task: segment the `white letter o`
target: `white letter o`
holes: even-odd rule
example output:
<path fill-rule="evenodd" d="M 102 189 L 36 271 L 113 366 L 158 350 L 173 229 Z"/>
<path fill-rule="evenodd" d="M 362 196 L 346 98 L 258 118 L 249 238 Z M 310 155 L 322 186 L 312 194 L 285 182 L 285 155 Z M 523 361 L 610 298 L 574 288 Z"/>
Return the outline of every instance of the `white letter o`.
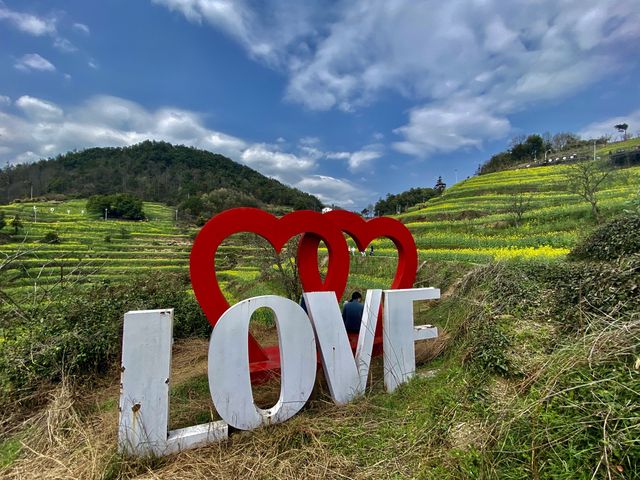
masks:
<path fill-rule="evenodd" d="M 229 308 L 220 318 L 213 329 L 209 345 L 208 360 L 209 387 L 214 405 L 221 418 L 229 424 L 238 429 L 251 430 L 263 425 L 279 423 L 289 419 L 301 409 L 309 398 L 315 382 L 317 363 L 316 344 L 313 330 L 307 314 L 298 304 L 288 299 L 273 295 L 267 295 L 247 299 Z M 281 370 L 281 388 L 279 400 L 272 408 L 264 410 L 255 405 L 251 387 L 248 351 L 248 341 L 249 325 L 252 314 L 263 306 L 274 311 L 278 333 Z"/>

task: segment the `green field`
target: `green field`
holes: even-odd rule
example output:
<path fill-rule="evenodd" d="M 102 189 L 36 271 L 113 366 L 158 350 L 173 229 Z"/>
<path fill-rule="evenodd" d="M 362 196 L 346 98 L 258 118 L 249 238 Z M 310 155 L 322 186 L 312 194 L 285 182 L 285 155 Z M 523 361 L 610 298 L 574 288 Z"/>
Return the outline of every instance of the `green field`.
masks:
<path fill-rule="evenodd" d="M 455 261 L 483 263 L 493 260 L 526 259 L 556 260 L 562 258 L 577 241 L 595 226 L 589 205 L 565 189 L 566 166 L 560 165 L 506 171 L 469 178 L 446 190 L 442 195 L 397 216 L 413 232 L 421 261 Z M 19 214 L 24 226 L 19 233 L 0 246 L 0 253 L 7 258 L 19 255 L 1 270 L 3 287 L 8 291 L 28 293 L 47 286 L 90 281 L 111 282 L 125 281 L 130 274 L 157 272 L 187 272 L 191 241 L 197 230 L 176 227 L 173 208 L 157 203 L 145 203 L 144 207 L 148 220 L 141 222 L 99 219 L 86 213 L 84 199 L 61 202 L 20 202 L 1 207 L 9 224 L 14 215 Z M 599 195 L 603 217 L 608 218 L 621 212 L 640 186 L 640 167 L 613 171 L 611 180 Z M 220 248 L 219 259 L 233 252 L 242 259 L 218 270 L 221 282 L 250 283 L 260 275 L 254 261 L 256 246 L 232 240 Z M 385 257 L 395 258 L 395 249 L 390 241 L 377 239 L 374 243 L 375 255 L 366 266 L 361 259 L 353 263 L 352 278 L 361 288 L 383 285 L 390 274 Z M 519 193 L 523 195 L 525 210 L 517 226 L 513 221 L 512 204 Z M 41 243 L 47 232 L 56 232 L 61 242 L 54 244 Z M 12 233 L 8 224 L 2 231 Z"/>
<path fill-rule="evenodd" d="M 640 137 L 636 137 L 628 140 L 619 142 L 611 143 L 604 147 L 597 149 L 597 155 L 602 156 L 621 150 L 632 148 L 640 145 Z"/>
<path fill-rule="evenodd" d="M 206 340 L 210 330 L 182 275 L 157 276 L 159 272 L 187 273 L 191 240 L 198 229 L 176 227 L 172 208 L 146 202 L 147 222 L 103 220 L 82 213 L 85 201 L 17 203 L 1 207 L 9 223 L 19 213 L 25 227 L 10 237 L 11 225 L 2 230 L 0 294 L 26 308 L 8 308 L 16 316 L 0 326 L 0 384 L 8 387 L 0 434 L 0 474 L 22 479 L 24 472 L 46 472 L 53 478 L 130 478 L 142 475 L 164 478 L 203 477 L 221 471 L 233 478 L 244 478 L 259 470 L 268 478 L 607 478 L 638 478 L 640 453 L 637 393 L 640 389 L 638 303 L 633 295 L 638 284 L 638 258 L 621 258 L 613 262 L 563 261 L 565 254 L 596 226 L 589 205 L 565 190 L 565 165 L 498 172 L 468 179 L 448 189 L 444 194 L 397 216 L 411 229 L 419 249 L 420 262 L 415 287 L 436 286 L 443 292 L 441 300 L 415 306 L 415 323 L 438 325 L 440 337 L 417 346 L 418 377 L 391 395 L 383 392 L 381 358 L 374 359 L 369 393 L 348 406 L 332 406 L 322 383 L 305 410 L 287 423 L 232 436 L 232 440 L 168 458 L 137 461 L 120 456 L 116 451 L 120 332 L 123 312 L 143 308 L 176 307 L 171 393 L 171 429 L 217 420 L 208 391 Z M 249 235 L 235 235 L 221 246 L 217 258 L 222 289 L 231 304 L 251 296 L 284 292 L 266 241 L 257 241 Z M 347 291 L 389 287 L 397 255 L 389 240 L 375 240 L 375 256 L 353 256 Z M 621 213 L 638 194 L 639 167 L 616 170 L 600 197 L 603 221 Z M 251 323 L 252 332 L 264 345 L 273 344 L 277 335 L 271 316 L 256 316 Z M 268 384 L 253 391 L 266 406 L 276 403 L 280 390 Z M 510 208 L 515 195 L 524 195 L 526 208 L 516 226 Z M 49 231 L 58 233 L 61 243 L 42 243 Z M 63 381 L 65 372 L 77 385 Z M 27 394 L 25 402 L 13 400 Z"/>
<path fill-rule="evenodd" d="M 172 209 L 159 204 L 145 203 L 145 210 L 150 221 L 137 222 L 97 219 L 84 212 L 85 200 L 72 200 L 63 202 L 16 203 L 2 207 L 9 220 L 18 213 L 23 223 L 23 229 L 13 236 L 11 242 L 0 245 L 0 253 L 9 258 L 14 255 L 20 256 L 2 271 L 4 286 L 28 290 L 63 282 L 87 282 L 93 280 L 124 280 L 132 272 L 155 270 L 162 271 L 180 271 L 186 269 L 190 247 L 190 238 L 187 232 L 182 232 L 174 226 Z M 58 233 L 60 243 L 41 243 L 48 232 Z M 10 232 L 12 227 L 6 226 L 4 232 Z M 37 221 L 34 217 L 34 205 L 36 210 Z"/>
<path fill-rule="evenodd" d="M 590 206 L 578 196 L 567 191 L 565 174 L 570 166 L 559 165 L 504 171 L 470 178 L 453 186 L 442 195 L 424 204 L 415 206 L 398 216 L 412 230 L 422 259 L 455 260 L 481 262 L 493 259 L 531 258 L 560 259 L 578 240 L 592 229 L 595 224 L 590 212 Z M 626 203 L 637 193 L 640 183 L 640 167 L 614 170 L 609 182 L 598 195 L 603 218 L 608 218 L 623 212 Z M 525 206 L 521 221 L 514 225 L 513 203 L 521 193 Z"/>

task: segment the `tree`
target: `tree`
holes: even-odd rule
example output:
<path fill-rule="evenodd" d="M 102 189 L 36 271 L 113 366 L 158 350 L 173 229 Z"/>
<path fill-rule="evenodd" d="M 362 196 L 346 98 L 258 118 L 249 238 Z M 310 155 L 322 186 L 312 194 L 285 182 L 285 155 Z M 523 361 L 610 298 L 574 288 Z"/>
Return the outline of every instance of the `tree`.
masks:
<path fill-rule="evenodd" d="M 572 133 L 568 132 L 562 132 L 553 136 L 551 141 L 553 149 L 559 151 L 570 148 L 580 142 L 580 137 Z"/>
<path fill-rule="evenodd" d="M 19 231 L 23 228 L 23 225 L 21 220 L 19 214 L 16 214 L 13 219 L 11 223 L 11 227 L 13 228 L 13 235 L 17 235 Z"/>
<path fill-rule="evenodd" d="M 369 204 L 361 212 L 364 217 L 369 218 L 373 217 L 375 213 L 375 208 L 373 204 Z"/>
<path fill-rule="evenodd" d="M 512 221 L 513 225 L 517 227 L 521 224 L 524 213 L 530 208 L 531 198 L 523 192 L 519 192 L 511 195 L 510 202 L 507 211 L 512 215 Z"/>
<path fill-rule="evenodd" d="M 272 246 L 262 238 L 256 234 L 250 234 L 245 237 L 250 245 L 255 249 L 260 252 L 256 257 L 261 274 L 262 279 L 270 283 L 280 291 L 279 293 L 296 302 L 300 300 L 302 293 L 302 289 L 297 262 L 297 250 L 301 236 L 299 235 L 292 238 L 285 244 L 279 253 L 276 253 Z"/>
<path fill-rule="evenodd" d="M 526 141 L 526 137 L 524 134 L 520 134 L 515 136 L 511 139 L 510 146 L 512 148 L 524 143 Z"/>
<path fill-rule="evenodd" d="M 115 194 L 113 195 L 96 195 L 89 198 L 86 205 L 88 211 L 98 216 L 103 216 L 106 209 L 109 218 L 118 218 L 126 220 L 142 220 L 146 218 L 143 209 L 143 204 L 142 200 L 129 194 Z"/>
<path fill-rule="evenodd" d="M 1 230 L 6 226 L 6 222 L 5 215 L 4 211 L 0 211 L 0 230 Z"/>
<path fill-rule="evenodd" d="M 614 128 L 619 132 L 623 134 L 623 140 L 627 140 L 627 134 L 628 124 L 626 123 L 622 123 L 614 125 Z"/>
<path fill-rule="evenodd" d="M 112 196 L 113 197 L 111 206 L 112 216 L 128 220 L 144 220 L 146 217 L 143 208 L 143 204 L 142 200 L 129 194 L 117 194 Z"/>
<path fill-rule="evenodd" d="M 402 206 L 411 206 L 425 202 L 439 194 L 435 189 L 429 188 L 412 188 L 409 190 L 395 195 L 387 194 L 385 199 L 379 199 L 373 207 L 369 206 L 367 207 L 371 213 L 374 213 L 380 216 L 385 215 L 392 215 L 398 213 L 398 209 Z"/>
<path fill-rule="evenodd" d="M 521 161 L 530 160 L 534 158 L 539 154 L 543 154 L 545 144 L 543 139 L 539 134 L 528 135 L 525 141 L 514 146 L 511 150 L 511 156 L 516 162 Z"/>
<path fill-rule="evenodd" d="M 578 195 L 591 205 L 591 211 L 593 216 L 596 220 L 600 220 L 600 211 L 598 205 L 598 194 L 605 185 L 609 178 L 611 173 L 611 169 L 606 169 L 604 165 L 597 161 L 590 161 L 586 162 L 580 162 L 570 165 L 566 174 L 567 185 L 568 191 Z"/>
<path fill-rule="evenodd" d="M 57 244 L 61 241 L 59 236 L 57 232 L 53 231 L 51 231 L 46 233 L 44 237 L 42 238 L 41 243 L 53 244 Z"/>

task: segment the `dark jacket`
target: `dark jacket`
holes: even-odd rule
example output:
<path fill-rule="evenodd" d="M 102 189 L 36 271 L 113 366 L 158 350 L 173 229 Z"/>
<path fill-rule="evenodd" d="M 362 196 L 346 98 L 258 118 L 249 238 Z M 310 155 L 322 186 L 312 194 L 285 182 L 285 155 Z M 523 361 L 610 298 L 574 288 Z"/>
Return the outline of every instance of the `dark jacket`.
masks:
<path fill-rule="evenodd" d="M 342 313 L 343 320 L 345 324 L 346 330 L 349 332 L 355 333 L 359 332 L 362 317 L 363 313 L 363 304 L 356 300 L 352 300 L 344 305 Z"/>

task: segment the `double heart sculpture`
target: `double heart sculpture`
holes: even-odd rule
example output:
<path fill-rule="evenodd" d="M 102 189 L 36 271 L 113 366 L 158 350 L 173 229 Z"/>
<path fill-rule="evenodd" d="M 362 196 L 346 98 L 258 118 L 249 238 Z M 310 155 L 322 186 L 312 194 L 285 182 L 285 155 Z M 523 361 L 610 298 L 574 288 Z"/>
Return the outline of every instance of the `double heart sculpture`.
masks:
<path fill-rule="evenodd" d="M 350 266 L 350 255 L 343 233 L 349 234 L 361 252 L 375 239 L 385 237 L 393 241 L 399 254 L 396 272 L 390 289 L 411 288 L 415 279 L 417 264 L 417 252 L 414 240 L 408 229 L 399 221 L 385 217 L 364 220 L 357 214 L 342 210 L 334 210 L 324 214 L 311 211 L 296 211 L 279 218 L 256 208 L 235 208 L 220 213 L 207 222 L 195 239 L 190 258 L 190 275 L 194 293 L 210 324 L 214 326 L 222 314 L 230 307 L 220 288 L 216 275 L 215 257 L 218 247 L 228 236 L 243 232 L 254 233 L 266 239 L 278 254 L 291 237 L 302 234 L 297 253 L 297 263 L 301 284 L 305 292 L 333 291 L 340 300 L 347 285 Z M 250 335 L 249 340 L 249 357 L 251 370 L 254 374 L 278 369 L 279 359 L 278 347 L 264 348 Z M 324 280 L 320 275 L 317 252 L 320 241 L 324 242 L 328 251 L 327 273 Z M 381 340 L 381 329 L 376 330 L 376 341 Z"/>

